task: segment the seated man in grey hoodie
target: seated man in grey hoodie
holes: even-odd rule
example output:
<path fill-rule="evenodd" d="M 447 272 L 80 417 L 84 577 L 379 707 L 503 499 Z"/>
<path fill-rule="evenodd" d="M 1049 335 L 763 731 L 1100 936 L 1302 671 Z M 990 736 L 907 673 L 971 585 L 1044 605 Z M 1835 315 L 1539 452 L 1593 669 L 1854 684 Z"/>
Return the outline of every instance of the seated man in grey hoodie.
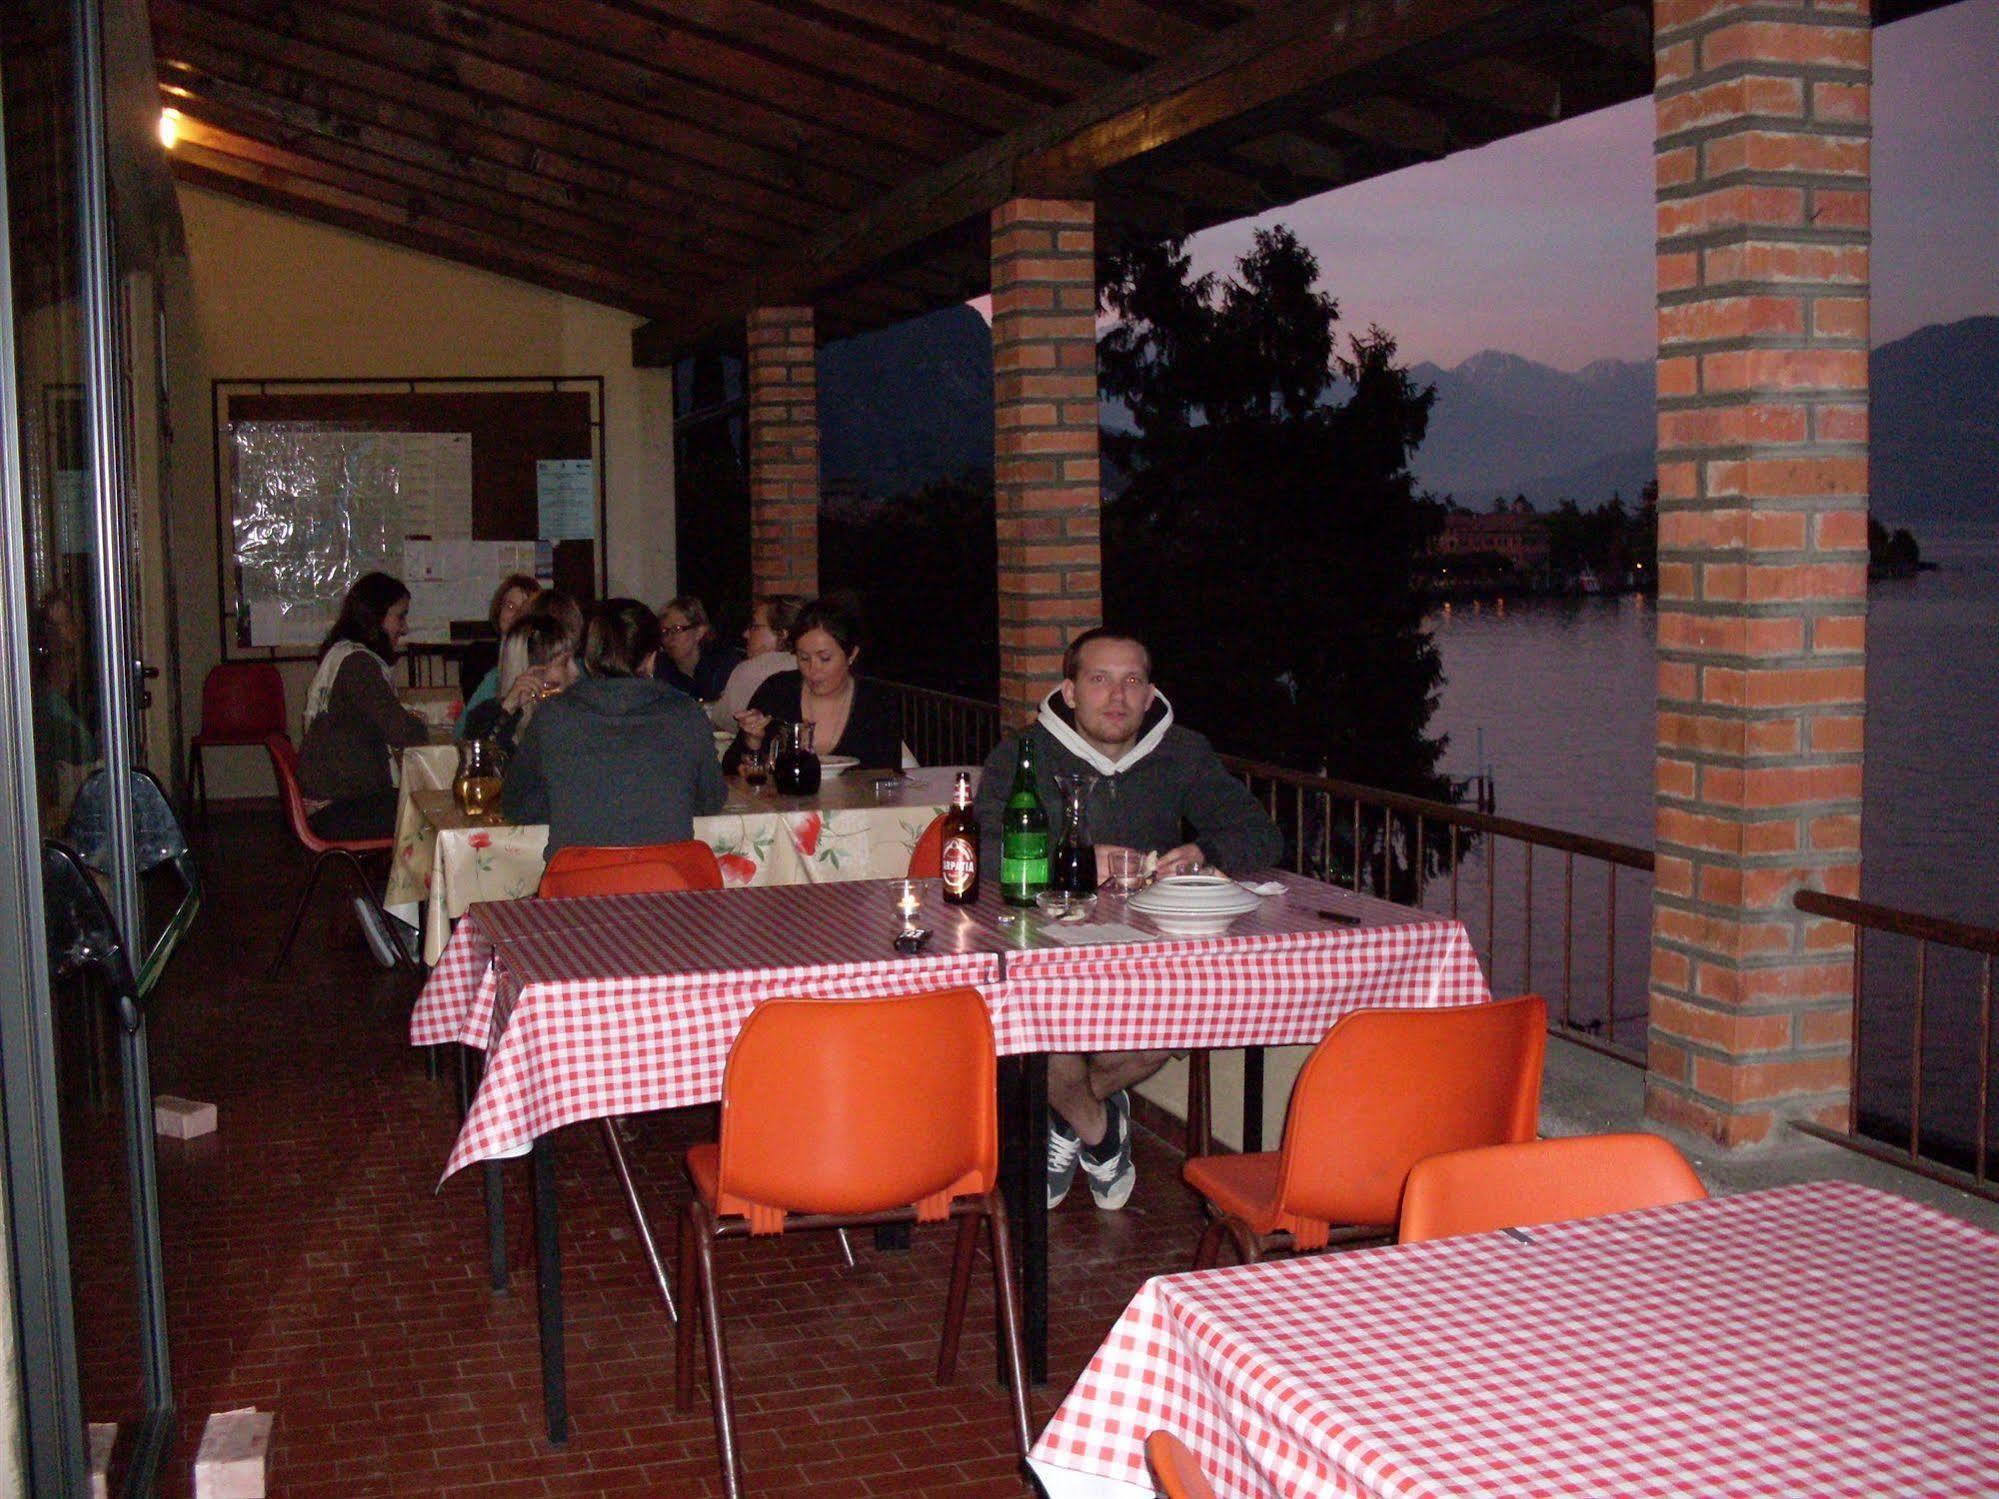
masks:
<path fill-rule="evenodd" d="M 727 797 L 707 717 L 692 698 L 652 677 L 661 637 L 652 610 L 632 599 L 615 599 L 593 608 L 585 627 L 581 679 L 542 706 L 523 732 L 516 754 L 506 770 L 501 802 L 510 822 L 549 824 L 548 854 L 570 845 L 646 845 L 691 839 L 693 818 L 718 812 Z"/>
<path fill-rule="evenodd" d="M 1077 636 L 1064 652 L 1062 684 L 1043 701 L 1034 726 L 1038 789 L 1046 808 L 1061 807 L 1056 776 L 1096 775 L 1086 808 L 1102 880 L 1111 849 L 1126 848 L 1156 854 L 1159 875 L 1212 865 L 1240 873 L 1272 865 L 1283 855 L 1280 832 L 1248 790 L 1225 769 L 1204 736 L 1175 724 L 1171 705 L 1152 685 L 1150 653 L 1137 638 L 1100 627 Z M 1117 1209 L 1128 1200 L 1136 1177 L 1132 1159 L 1129 1088 L 1160 1070 L 1170 1051 L 1128 1051 L 1049 1057 L 1048 1206 L 1055 1207 L 1067 1196 L 1079 1159 L 1098 1207 Z M 985 866 L 997 870 L 1002 813 L 1019 753 L 1019 735 L 1001 742 L 985 763 L 978 805 Z"/>

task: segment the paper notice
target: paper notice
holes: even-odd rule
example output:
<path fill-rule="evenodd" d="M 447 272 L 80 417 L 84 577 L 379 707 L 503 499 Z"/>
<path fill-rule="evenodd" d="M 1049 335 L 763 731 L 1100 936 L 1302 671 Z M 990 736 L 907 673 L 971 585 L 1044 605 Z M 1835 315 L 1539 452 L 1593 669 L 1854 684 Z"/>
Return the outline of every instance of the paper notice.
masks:
<path fill-rule="evenodd" d="M 549 541 L 594 539 L 596 532 L 596 493 L 593 460 L 588 459 L 537 460 L 537 484 L 540 538 Z"/>

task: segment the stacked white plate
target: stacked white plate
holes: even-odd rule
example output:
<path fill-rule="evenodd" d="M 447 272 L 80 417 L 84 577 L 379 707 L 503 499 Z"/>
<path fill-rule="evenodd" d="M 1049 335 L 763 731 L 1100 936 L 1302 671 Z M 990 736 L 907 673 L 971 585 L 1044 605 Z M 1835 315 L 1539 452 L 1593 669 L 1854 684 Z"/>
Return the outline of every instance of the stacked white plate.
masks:
<path fill-rule="evenodd" d="M 1258 907 L 1260 899 L 1227 877 L 1211 875 L 1178 875 L 1163 877 L 1129 899 L 1129 908 L 1143 915 L 1168 934 L 1183 936 L 1207 936 L 1221 934 L 1236 918 Z"/>

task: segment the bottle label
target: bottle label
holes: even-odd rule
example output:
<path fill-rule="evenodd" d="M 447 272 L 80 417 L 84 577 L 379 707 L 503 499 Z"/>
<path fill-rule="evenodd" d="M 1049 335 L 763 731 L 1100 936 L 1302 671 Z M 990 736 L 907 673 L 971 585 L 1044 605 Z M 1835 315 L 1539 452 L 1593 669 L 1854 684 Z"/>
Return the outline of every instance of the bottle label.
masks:
<path fill-rule="evenodd" d="M 1003 890 L 1034 892 L 1047 887 L 1050 880 L 1050 851 L 1048 834 L 1044 831 L 1003 835 L 1000 880 Z"/>
<path fill-rule="evenodd" d="M 941 855 L 941 873 L 945 890 L 951 895 L 962 895 L 968 891 L 977 877 L 977 850 L 968 838 L 957 836 L 945 841 Z"/>

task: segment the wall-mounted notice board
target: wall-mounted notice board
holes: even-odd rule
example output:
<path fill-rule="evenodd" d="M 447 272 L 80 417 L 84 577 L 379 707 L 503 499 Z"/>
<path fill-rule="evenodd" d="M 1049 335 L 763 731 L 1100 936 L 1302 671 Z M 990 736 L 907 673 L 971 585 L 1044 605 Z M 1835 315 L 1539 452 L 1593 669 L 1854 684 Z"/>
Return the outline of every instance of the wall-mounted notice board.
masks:
<path fill-rule="evenodd" d="M 348 585 L 367 571 L 390 571 L 411 587 L 411 641 L 446 642 L 455 622 L 483 621 L 493 588 L 509 572 L 532 573 L 586 603 L 602 590 L 604 563 L 603 381 L 590 378 L 323 381 L 231 380 L 214 383 L 220 607 L 225 655 L 310 655 L 334 618 Z"/>

